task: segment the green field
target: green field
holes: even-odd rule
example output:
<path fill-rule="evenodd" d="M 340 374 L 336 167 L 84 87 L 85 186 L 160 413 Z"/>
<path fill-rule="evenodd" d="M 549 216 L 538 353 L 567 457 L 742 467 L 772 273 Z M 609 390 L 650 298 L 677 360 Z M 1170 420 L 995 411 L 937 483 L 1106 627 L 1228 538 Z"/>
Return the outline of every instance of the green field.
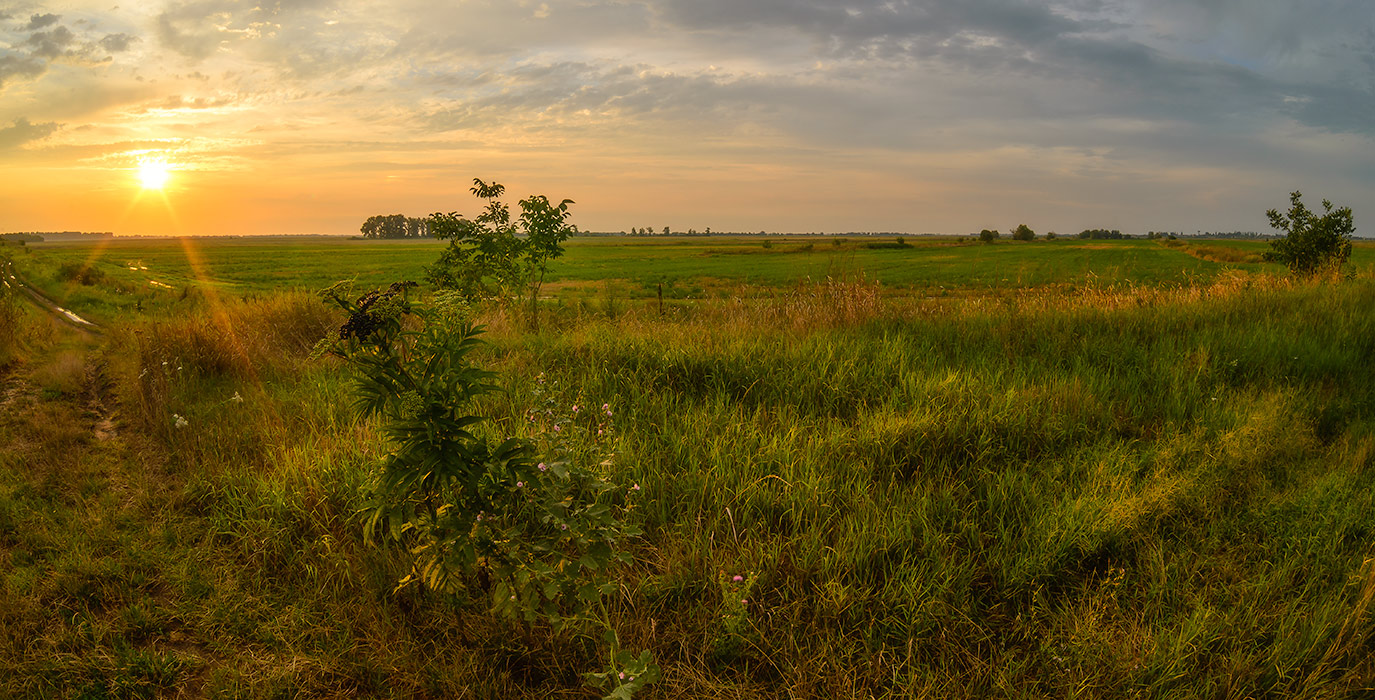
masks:
<path fill-rule="evenodd" d="M 1370 697 L 1375 691 L 1375 393 L 1375 247 L 1358 243 L 1346 279 L 1295 280 L 1270 263 L 1218 261 L 1263 253 L 1263 241 L 1063 241 L 984 245 L 914 240 L 908 250 L 866 249 L 866 240 L 590 239 L 573 240 L 555 268 L 537 332 L 518 309 L 494 304 L 473 311 L 489 329 L 478 361 L 497 372 L 503 391 L 480 402 L 492 435 L 534 435 L 530 411 L 608 405 L 608 436 L 581 445 L 609 480 L 644 487 L 635 512 L 643 529 L 605 604 L 624 642 L 653 652 L 664 678 L 637 698 L 936 697 Z M 407 570 L 407 551 L 363 544 L 361 515 L 384 444 L 377 422 L 355 417 L 347 372 L 310 349 L 344 320 L 309 292 L 348 276 L 365 286 L 420 276 L 438 246 L 387 242 L 235 239 L 0 248 L 46 293 L 108 326 L 104 337 L 80 337 L 9 296 L 0 296 L 0 401 L 0 697 L 591 697 L 579 674 L 599 667 L 595 641 L 494 615 L 480 592 L 461 604 L 416 589 L 392 590 Z M 103 271 L 85 284 L 59 272 L 65 262 Z M 654 297 L 661 282 L 671 302 L 662 314 Z"/>
<path fill-rule="evenodd" d="M 546 294 L 564 302 L 615 295 L 630 299 L 656 296 L 661 284 L 668 299 L 756 295 L 811 281 L 863 279 L 880 283 L 888 295 L 980 294 L 1032 288 L 1206 283 L 1224 270 L 1277 271 L 1279 266 L 1255 262 L 1220 262 L 1189 254 L 1189 250 L 1229 247 L 1255 257 L 1268 248 L 1263 241 L 1189 242 L 1172 248 L 1154 241 L 1080 241 L 1075 239 L 982 245 L 965 240 L 913 238 L 905 249 L 870 249 L 867 244 L 892 242 L 888 239 L 781 238 L 762 240 L 754 238 L 613 238 L 574 238 L 551 268 Z M 401 279 L 423 280 L 425 266 L 435 261 L 440 242 L 375 241 L 305 237 L 253 239 L 117 239 L 96 244 L 39 244 L 25 262 L 31 281 L 68 307 L 100 320 L 140 309 L 177 308 L 188 291 L 238 297 L 292 289 L 317 290 L 342 279 L 354 279 L 362 286 L 382 286 Z M 94 270 L 106 283 L 85 286 L 64 280 L 58 271 L 64 266 Z M 1357 244 L 1352 266 L 1360 270 L 1375 263 L 1375 246 Z"/>

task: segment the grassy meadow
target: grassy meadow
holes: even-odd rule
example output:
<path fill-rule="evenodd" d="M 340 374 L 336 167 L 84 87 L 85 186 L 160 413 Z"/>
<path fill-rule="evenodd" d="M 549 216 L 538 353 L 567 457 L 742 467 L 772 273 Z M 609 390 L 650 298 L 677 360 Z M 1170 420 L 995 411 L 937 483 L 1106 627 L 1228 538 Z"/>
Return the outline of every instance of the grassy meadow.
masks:
<path fill-rule="evenodd" d="M 1278 272 L 1281 266 L 1259 262 L 1268 245 L 1261 241 L 1083 241 L 1075 239 L 982 245 L 968 239 L 908 237 L 906 245 L 894 249 L 892 239 L 864 237 L 688 238 L 584 237 L 568 241 L 566 254 L 553 262 L 543 294 L 556 304 L 586 305 L 656 297 L 661 289 L 669 302 L 772 294 L 795 285 L 836 280 L 881 282 L 884 295 L 913 296 L 983 295 L 1029 289 L 1206 284 L 1222 271 Z M 235 299 L 295 290 L 317 291 L 341 279 L 354 279 L 360 287 L 382 286 L 401 279 L 424 280 L 424 268 L 435 260 L 442 243 L 434 241 L 385 241 L 314 237 L 115 239 L 92 243 L 45 243 L 31 246 L 23 261 L 29 281 L 58 302 L 96 320 L 119 318 L 125 314 L 181 313 L 201 306 L 203 297 Z M 1352 265 L 1360 270 L 1375 264 L 1375 245 L 1357 244 Z"/>
<path fill-rule="evenodd" d="M 480 362 L 499 373 L 504 391 L 482 401 L 493 434 L 529 435 L 529 411 L 608 404 L 607 440 L 597 445 L 607 477 L 644 488 L 636 511 L 644 530 L 607 606 L 628 647 L 652 649 L 664 676 L 642 698 L 1368 697 L 1375 692 L 1375 321 L 1375 247 L 1358 243 L 1346 279 L 1298 280 L 1257 259 L 1266 244 L 1253 241 L 1045 241 L 984 245 L 914 238 L 904 249 L 867 248 L 868 239 L 595 239 L 575 239 L 553 269 L 537 332 L 510 306 L 474 310 L 488 330 Z M 363 545 L 360 515 L 383 444 L 377 425 L 353 415 L 347 374 L 310 349 L 342 322 L 311 291 L 350 277 L 364 287 L 420 277 L 440 248 L 428 243 L 235 239 L 0 247 L 27 278 L 64 306 L 107 326 L 102 337 L 62 328 L 8 294 L 0 302 L 0 447 L 0 697 L 590 697 L 579 675 L 598 664 L 588 642 L 394 585 L 407 571 L 405 551 Z"/>

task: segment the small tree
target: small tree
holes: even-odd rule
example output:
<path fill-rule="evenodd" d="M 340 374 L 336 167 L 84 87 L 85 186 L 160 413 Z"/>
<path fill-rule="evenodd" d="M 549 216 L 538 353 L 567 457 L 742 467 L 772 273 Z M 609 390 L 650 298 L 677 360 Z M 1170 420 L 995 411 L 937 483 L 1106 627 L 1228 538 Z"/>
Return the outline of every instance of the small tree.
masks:
<path fill-rule="evenodd" d="M 1035 234 L 1033 230 L 1024 224 L 1019 224 L 1012 234 L 1013 240 L 1022 241 L 1030 241 L 1035 239 Z"/>
<path fill-rule="evenodd" d="M 1047 240 L 1055 240 L 1059 234 L 1053 231 L 1048 231 L 1045 236 Z"/>
<path fill-rule="evenodd" d="M 999 238 L 1000 234 L 997 230 L 984 229 L 980 232 L 979 237 L 980 241 L 987 243 L 995 241 Z"/>
<path fill-rule="evenodd" d="M 550 260 L 563 254 L 562 244 L 577 228 L 568 223 L 570 199 L 554 206 L 545 195 L 535 195 L 518 202 L 522 213 L 514 222 L 508 206 L 498 199 L 504 194 L 505 186 L 476 179 L 470 192 L 487 203 L 482 213 L 471 221 L 456 213 L 437 213 L 430 216 L 428 230 L 434 237 L 451 241 L 438 260 L 426 270 L 427 279 L 437 286 L 455 290 L 470 300 L 502 297 L 514 292 L 528 292 L 533 312 Z"/>
<path fill-rule="evenodd" d="M 1326 268 L 1339 268 L 1349 259 L 1351 252 L 1351 238 L 1355 231 L 1352 211 L 1349 206 L 1334 210 L 1330 200 L 1323 199 L 1324 214 L 1319 217 L 1302 203 L 1300 191 L 1293 191 L 1290 196 L 1291 207 L 1285 215 L 1272 208 L 1266 212 L 1272 228 L 1285 233 L 1285 237 L 1271 242 L 1272 251 L 1266 253 L 1266 260 L 1284 263 L 1292 272 L 1309 276 Z"/>
<path fill-rule="evenodd" d="M 346 282 L 322 291 L 326 301 L 349 314 L 342 328 L 316 345 L 316 353 L 334 356 L 353 368 L 355 408 L 362 416 L 377 418 L 385 453 L 372 469 L 371 505 L 366 509 L 365 541 L 394 541 L 410 551 L 411 571 L 397 587 L 416 586 L 479 604 L 526 627 L 539 623 L 604 643 L 605 671 L 586 674 L 588 682 L 623 700 L 658 678 L 659 672 L 648 649 L 637 655 L 622 647 L 604 601 L 619 590 L 614 571 L 631 560 L 627 544 L 641 533 L 630 521 L 630 511 L 641 487 L 620 488 L 597 471 L 595 458 L 575 446 L 554 444 L 544 453 L 533 440 L 503 436 L 480 412 L 481 398 L 496 391 L 495 374 L 480 367 L 473 358 L 482 330 L 464 316 L 465 305 L 441 292 L 429 308 L 410 303 L 406 292 L 415 283 L 398 283 L 356 299 Z M 597 417 L 576 405 L 553 426 L 554 433 L 589 432 Z"/>

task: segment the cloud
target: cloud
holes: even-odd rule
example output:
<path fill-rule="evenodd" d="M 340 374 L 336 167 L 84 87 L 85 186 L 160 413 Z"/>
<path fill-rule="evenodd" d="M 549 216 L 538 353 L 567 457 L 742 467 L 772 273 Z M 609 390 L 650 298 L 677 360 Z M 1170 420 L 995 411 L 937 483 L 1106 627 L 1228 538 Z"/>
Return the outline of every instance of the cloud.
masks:
<path fill-rule="evenodd" d="M 139 41 L 138 37 L 123 33 L 117 33 L 113 34 L 108 34 L 98 41 L 99 45 L 107 51 L 114 53 L 120 53 L 128 50 L 133 43 Z"/>
<path fill-rule="evenodd" d="M 54 24 L 60 19 L 60 15 L 54 14 L 33 14 L 30 19 L 29 23 L 25 25 L 24 30 L 29 31 L 38 30 Z"/>
<path fill-rule="evenodd" d="M 29 56 L 16 53 L 7 53 L 0 53 L 0 90 L 14 79 L 36 78 L 42 75 L 46 69 L 46 64 Z"/>
<path fill-rule="evenodd" d="M 22 45 L 28 47 L 31 55 L 49 59 L 54 59 L 72 53 L 70 47 L 77 43 L 77 38 L 66 26 L 58 26 L 54 29 L 49 31 L 32 33 Z"/>
<path fill-rule="evenodd" d="M 35 124 L 30 123 L 26 118 L 19 118 L 9 127 L 0 128 L 0 151 L 16 149 L 26 143 L 43 139 L 47 137 L 60 128 L 60 124 L 51 122 Z"/>

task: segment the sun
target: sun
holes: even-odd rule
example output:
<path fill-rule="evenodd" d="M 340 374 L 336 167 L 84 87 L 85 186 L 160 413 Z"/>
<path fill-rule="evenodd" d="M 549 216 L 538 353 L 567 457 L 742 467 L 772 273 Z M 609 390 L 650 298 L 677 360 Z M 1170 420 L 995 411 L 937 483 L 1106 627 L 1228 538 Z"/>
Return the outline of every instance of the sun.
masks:
<path fill-rule="evenodd" d="M 170 166 L 165 160 L 144 160 L 139 163 L 138 177 L 143 189 L 161 190 L 167 183 L 170 175 Z"/>

